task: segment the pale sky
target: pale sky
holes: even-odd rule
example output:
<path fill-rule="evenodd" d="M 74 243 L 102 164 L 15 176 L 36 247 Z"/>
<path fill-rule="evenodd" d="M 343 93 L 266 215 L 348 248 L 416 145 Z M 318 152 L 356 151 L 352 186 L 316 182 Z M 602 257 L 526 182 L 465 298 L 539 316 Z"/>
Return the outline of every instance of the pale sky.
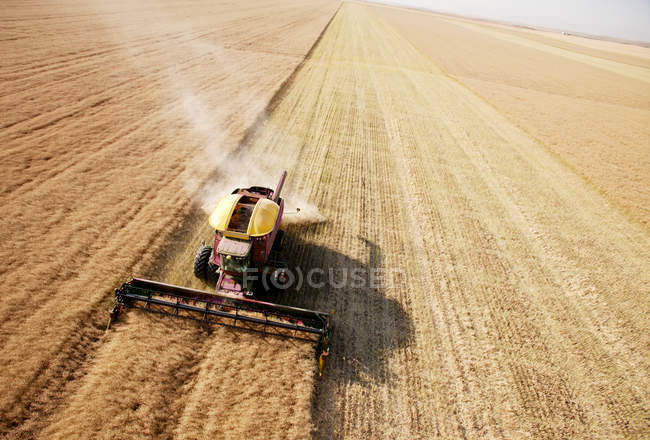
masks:
<path fill-rule="evenodd" d="M 378 2 L 388 3 L 462 15 L 563 30 L 580 32 L 594 35 L 614 37 L 629 40 L 650 42 L 650 0 L 547 0 L 543 1 L 527 0 L 403 0 L 370 0 Z"/>

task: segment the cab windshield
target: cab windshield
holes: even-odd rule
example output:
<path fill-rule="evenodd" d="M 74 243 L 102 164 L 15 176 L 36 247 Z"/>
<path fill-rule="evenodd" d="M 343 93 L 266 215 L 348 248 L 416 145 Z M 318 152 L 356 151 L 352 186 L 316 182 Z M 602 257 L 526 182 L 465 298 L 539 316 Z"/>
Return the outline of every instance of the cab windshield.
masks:
<path fill-rule="evenodd" d="M 245 272 L 248 268 L 248 258 L 244 257 L 240 258 L 229 255 L 221 255 L 222 269 L 228 272 L 234 272 L 241 273 Z"/>

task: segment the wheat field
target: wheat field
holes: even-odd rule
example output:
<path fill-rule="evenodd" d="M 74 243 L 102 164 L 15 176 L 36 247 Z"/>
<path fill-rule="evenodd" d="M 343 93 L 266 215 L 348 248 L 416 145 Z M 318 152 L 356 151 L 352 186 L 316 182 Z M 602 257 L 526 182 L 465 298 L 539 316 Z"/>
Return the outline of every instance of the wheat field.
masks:
<path fill-rule="evenodd" d="M 128 10 L 116 2 L 90 15 L 104 20 L 97 42 L 107 45 L 98 54 L 68 54 L 63 35 L 58 58 L 35 63 L 27 53 L 42 47 L 36 42 L 19 56 L 20 28 L 11 28 L 17 39 L 0 43 L 16 57 L 1 69 L 4 154 L 2 253 L 5 262 L 0 279 L 7 289 L 2 302 L 0 432 L 8 438 L 572 438 L 644 438 L 650 433 L 649 354 L 650 239 L 647 228 L 648 116 L 647 52 L 620 45 L 562 41 L 534 32 L 406 10 L 355 3 L 263 2 L 240 10 L 232 2 L 183 4 L 153 2 Z M 211 237 L 205 209 L 240 183 L 273 186 L 282 169 L 289 171 L 285 195 L 290 206 L 304 207 L 304 218 L 287 223 L 284 254 L 292 268 L 358 272 L 366 282 L 377 269 L 388 275 L 384 283 L 302 288 L 281 298 L 287 303 L 334 312 L 333 346 L 323 378 L 317 378 L 313 345 L 131 311 L 104 335 L 105 317 L 113 290 L 132 273 L 182 285 L 210 288 L 191 276 L 191 262 L 198 243 Z M 70 1 L 68 15 L 51 17 L 61 29 L 83 35 L 95 24 Z M 26 25 L 43 11 L 15 5 Z M 111 88 L 87 97 L 80 80 Z M 611 110 L 608 127 L 599 118 L 604 108 Z M 546 120 L 559 105 L 565 118 Z"/>

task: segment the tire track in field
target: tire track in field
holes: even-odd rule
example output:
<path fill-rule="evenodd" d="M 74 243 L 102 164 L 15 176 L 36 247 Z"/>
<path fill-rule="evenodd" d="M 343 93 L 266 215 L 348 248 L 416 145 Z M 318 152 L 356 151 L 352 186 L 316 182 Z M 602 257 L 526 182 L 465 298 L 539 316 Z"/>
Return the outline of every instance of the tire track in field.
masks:
<path fill-rule="evenodd" d="M 452 128 L 453 138 L 447 139 L 444 145 L 453 145 L 456 143 L 465 150 L 465 154 L 469 155 L 470 150 L 474 156 L 472 159 L 474 166 L 481 166 L 483 169 L 477 174 L 481 175 L 484 180 L 483 182 L 477 181 L 477 189 L 476 189 L 468 194 L 480 194 L 481 192 L 480 188 L 487 182 L 491 182 L 494 175 L 498 176 L 505 174 L 508 169 L 507 166 L 501 170 L 496 174 L 481 174 L 486 168 L 489 171 L 490 164 L 495 163 L 495 158 L 503 158 L 501 157 L 512 158 L 516 157 L 511 151 L 495 153 L 492 157 L 484 153 L 482 156 L 478 156 L 474 153 L 478 150 L 474 150 L 471 148 L 478 145 L 474 139 L 481 139 L 480 143 L 485 143 L 483 131 L 480 135 L 470 139 L 465 133 L 469 130 L 478 131 L 478 129 L 469 125 L 463 131 L 462 127 L 463 121 L 459 119 L 459 114 L 464 116 L 472 114 L 472 109 L 478 107 L 483 109 L 485 106 L 468 93 L 464 91 L 459 94 L 468 100 L 467 105 L 463 105 L 460 109 L 454 109 L 453 102 L 444 99 L 441 93 L 433 93 L 429 99 L 429 102 L 433 103 L 444 102 L 445 104 L 438 110 L 434 112 L 437 115 L 443 116 L 442 120 L 446 120 L 447 129 Z M 584 183 L 581 182 L 577 184 L 572 182 L 573 183 L 567 185 L 568 189 L 575 185 L 580 188 L 580 192 L 576 190 L 577 194 L 571 194 L 571 196 L 581 198 L 580 205 L 584 207 L 589 206 L 590 202 L 593 206 L 598 206 L 605 203 L 597 196 L 590 191 L 585 189 Z M 630 263 L 632 263 L 632 269 L 631 279 L 639 279 L 638 277 L 639 273 L 633 274 L 642 267 L 640 256 L 643 255 L 643 245 L 636 248 L 629 248 L 623 253 Z M 561 416 L 559 420 L 549 424 L 547 435 L 561 435 L 557 431 L 553 434 L 554 430 L 559 428 L 561 423 L 565 423 L 573 418 L 573 417 L 562 416 L 562 412 L 558 407 L 558 411 L 551 411 L 550 415 L 556 414 Z M 433 138 L 442 131 L 446 131 L 444 126 L 438 127 L 436 121 L 430 121 L 427 123 L 421 125 L 424 127 L 431 127 L 427 129 L 429 139 Z M 631 396 L 632 402 L 637 401 L 633 404 L 636 406 L 642 401 L 636 400 L 635 396 L 634 388 L 623 388 L 613 393 L 617 395 Z M 426 77 L 413 74 L 411 76 L 420 80 L 420 84 L 416 85 L 416 89 L 419 94 L 426 94 L 427 83 L 423 81 Z M 552 286 L 555 295 L 557 295 L 559 289 L 565 288 L 569 291 L 574 290 L 570 286 L 564 283 L 559 283 L 557 284 L 553 281 L 551 281 L 551 288 Z M 553 182 L 562 182 L 568 179 L 570 181 L 576 180 L 576 178 L 565 170 L 561 170 L 566 177 L 552 179 Z M 584 322 L 575 322 L 568 325 L 568 329 L 578 329 L 589 328 L 590 326 Z M 633 353 L 629 352 L 626 358 L 628 362 L 631 361 L 638 365 L 640 361 L 638 355 Z M 622 222 L 626 225 L 625 227 L 630 228 L 630 232 L 637 234 L 642 243 L 648 241 L 643 239 L 643 234 L 638 235 L 638 231 L 635 231 L 636 228 L 630 226 L 628 222 Z M 594 247 L 585 252 L 593 252 L 595 249 L 597 253 L 601 253 L 603 249 L 609 249 L 613 245 L 610 243 L 599 248 L 598 247 Z M 521 144 L 521 137 L 516 140 L 510 137 L 504 145 L 514 145 Z M 487 121 L 481 116 L 476 124 L 479 128 L 482 122 L 483 123 L 495 124 L 494 119 Z M 487 219 L 496 217 L 494 213 L 483 213 L 485 214 L 475 216 L 478 218 L 483 218 Z M 643 404 L 636 407 L 637 415 L 631 418 L 634 419 L 638 422 L 639 420 L 638 416 L 642 413 Z M 599 311 L 600 316 L 604 317 L 612 314 L 610 311 L 602 307 Z M 585 224 L 575 227 L 574 231 L 582 231 L 585 227 L 589 228 L 589 221 Z M 638 337 L 633 334 L 628 334 L 627 344 L 638 339 Z M 551 200 L 557 200 L 557 195 L 546 192 L 543 194 Z M 617 407 L 620 408 L 625 406 L 625 402 L 620 401 L 612 406 L 615 412 Z M 530 234 L 531 230 L 525 231 L 521 230 L 516 232 L 516 230 L 510 233 L 515 235 L 520 234 Z M 506 124 L 506 126 L 500 127 L 504 132 L 513 132 L 512 128 Z M 503 204 L 508 207 L 509 202 L 503 199 L 497 200 L 495 204 Z M 566 312 L 561 310 L 557 310 L 553 312 L 557 317 L 561 317 Z M 479 198 L 475 203 L 480 204 L 477 206 L 490 206 L 489 204 L 484 202 Z M 624 377 L 613 379 L 610 375 L 609 381 L 612 383 L 618 383 Z M 539 255 L 544 259 L 544 253 L 540 253 L 540 249 L 532 250 L 531 248 L 532 253 Z M 622 220 L 615 214 L 610 212 L 609 215 L 613 215 L 615 224 Z M 599 366 L 594 365 L 588 368 L 589 371 L 593 368 L 601 368 L 606 364 L 601 361 Z M 638 289 L 642 286 L 643 281 L 635 283 L 637 284 L 633 289 L 640 292 Z M 535 150 L 540 148 L 536 146 L 530 146 L 531 142 L 528 140 L 524 143 Z M 537 392 L 532 394 L 534 400 L 535 395 L 544 397 L 545 393 L 541 392 Z M 511 182 L 518 182 L 516 183 L 526 182 L 526 180 L 520 178 L 516 180 L 511 180 Z M 585 347 L 589 346 L 600 347 L 601 345 L 597 343 L 595 345 L 593 342 L 590 344 L 586 344 Z M 544 158 L 543 162 L 546 166 L 550 166 L 548 158 Z M 602 261 L 607 261 L 606 255 L 602 255 L 598 258 Z M 503 312 L 507 309 L 502 309 L 498 316 L 504 316 L 508 314 Z M 567 389 L 565 392 L 570 399 L 572 396 L 571 391 Z M 527 163 L 528 167 L 534 166 L 541 162 L 534 163 Z M 555 173 L 558 167 L 555 163 L 551 168 L 552 168 Z M 600 209 L 596 208 L 590 212 L 593 213 L 598 213 Z M 434 179 L 429 185 L 435 185 L 438 180 Z M 592 219 L 596 218 L 600 219 L 600 215 L 597 214 L 590 218 Z M 603 359 L 601 354 L 594 358 L 597 359 Z M 442 82 L 440 89 L 444 89 L 446 86 Z M 530 180 L 530 172 L 529 170 L 526 178 Z M 529 194 L 528 196 L 531 201 L 535 198 Z M 579 316 L 584 315 L 581 311 L 580 313 L 575 313 Z M 568 242 L 570 242 L 570 238 L 568 237 L 564 239 Z M 613 238 L 612 243 L 616 243 L 618 241 Z M 514 257 L 514 261 L 520 260 L 520 258 Z M 522 169 L 523 167 L 519 166 L 514 169 Z M 597 203 L 593 203 L 593 199 L 597 199 Z M 564 220 L 568 225 L 572 222 Z M 568 316 L 573 316 L 573 313 L 569 312 Z M 592 327 L 592 329 L 597 335 L 596 329 Z M 456 191 L 450 190 L 449 192 L 453 194 Z M 489 302 L 495 303 L 496 298 Z M 561 343 L 556 346 L 562 346 L 565 344 Z M 419 161 L 416 163 L 425 163 L 427 162 Z M 561 196 L 566 197 L 566 190 L 563 195 Z M 630 329 L 634 330 L 634 323 Z M 562 377 L 561 373 L 555 377 Z M 490 190 L 496 191 L 493 186 Z M 526 322 L 530 319 L 524 319 L 523 322 Z M 616 375 L 615 371 L 609 373 L 612 374 Z M 468 184 L 458 187 L 462 189 L 462 188 Z M 460 92 L 460 87 L 455 88 Z M 554 245 L 559 247 L 559 242 Z M 602 236 L 599 232 L 596 236 Z M 543 270 L 547 270 L 542 264 Z M 521 372 L 527 372 L 524 368 Z M 584 419 L 578 421 L 584 423 Z M 424 218 L 431 218 L 425 215 Z M 578 258 L 585 258 L 578 255 Z M 499 124 L 504 124 L 501 120 Z M 503 144 L 503 139 L 499 141 Z M 631 378 L 626 379 L 631 382 Z M 575 201 L 567 203 L 576 203 Z M 625 426 L 629 421 L 625 424 L 620 425 Z M 521 203 L 522 199 L 517 202 Z M 568 376 L 565 381 L 569 380 Z M 452 92 L 456 92 L 456 90 L 452 90 Z M 542 406 L 541 410 L 545 410 Z M 561 187 L 561 184 L 556 185 Z M 630 322 L 628 320 L 627 326 Z M 519 329 L 518 332 L 522 330 L 523 329 Z M 491 126 L 486 124 L 487 127 Z M 458 130 L 457 127 L 462 129 Z M 528 254 L 527 251 L 524 255 Z M 426 203 L 424 206 L 428 206 Z M 614 247 L 618 247 L 616 244 Z M 513 321 L 516 323 L 519 321 Z M 461 130 L 462 134 L 459 133 Z M 513 270 L 512 272 L 517 272 Z M 569 304 L 563 306 L 565 307 Z M 636 325 L 638 326 L 638 321 Z"/>
<path fill-rule="evenodd" d="M 419 246 L 416 254 L 423 261 L 430 261 L 435 271 L 426 276 L 427 269 L 420 268 L 420 287 L 430 285 L 428 291 L 419 292 L 415 289 L 414 296 L 424 293 L 436 297 L 432 310 L 443 312 L 430 314 L 421 321 L 436 323 L 441 335 L 436 338 L 436 346 L 423 349 L 430 364 L 432 360 L 430 354 L 435 352 L 435 347 L 444 346 L 450 355 L 445 363 L 445 369 L 438 373 L 460 378 L 460 384 L 447 392 L 442 402 L 437 403 L 441 407 L 458 405 L 461 409 L 460 417 L 452 415 L 459 412 L 455 409 L 450 411 L 446 421 L 443 417 L 440 423 L 436 423 L 436 434 L 448 436 L 466 435 L 474 437 L 480 434 L 475 430 L 481 427 L 479 417 L 491 417 L 479 404 L 487 400 L 485 394 L 471 400 L 465 395 L 478 392 L 471 382 L 466 381 L 468 369 L 474 361 L 475 347 L 468 350 L 464 346 L 473 341 L 463 340 L 463 332 L 468 326 L 466 322 L 470 309 L 462 288 L 459 284 L 462 273 L 454 268 L 460 262 L 450 262 L 447 269 L 436 261 L 440 259 L 440 255 L 432 255 L 429 249 Z M 416 148 L 420 142 L 414 135 L 413 128 L 408 126 L 411 120 L 419 122 L 417 114 L 404 118 L 391 116 L 407 114 L 408 109 L 397 107 L 393 101 L 394 96 L 409 96 L 412 91 L 407 89 L 402 91 L 392 90 L 388 96 L 383 88 L 387 83 L 395 84 L 394 79 L 387 75 L 379 77 L 375 73 L 372 78 L 380 100 L 387 130 L 391 139 L 391 143 L 395 149 L 394 155 L 400 165 L 396 170 L 397 175 L 404 177 L 405 182 L 401 186 L 407 200 L 413 204 L 413 210 L 420 213 L 411 218 L 410 230 L 419 232 L 413 235 L 432 239 L 444 220 L 439 210 L 429 211 L 436 204 L 429 193 L 434 186 L 413 170 L 413 164 L 420 166 L 426 162 L 410 150 Z M 395 39 L 376 37 L 385 45 L 387 53 L 398 53 L 399 49 L 394 49 Z M 422 219 L 435 219 L 436 227 L 429 230 L 423 228 Z M 450 299 L 457 295 L 462 301 L 460 309 L 447 299 L 448 294 Z M 395 64 L 412 67 L 413 60 L 405 59 Z M 435 240 L 438 248 L 445 249 L 445 238 Z M 442 285 L 437 285 L 433 280 L 444 275 Z M 428 302 L 434 298 L 420 297 L 416 302 Z M 434 184 L 438 187 L 445 181 L 439 177 Z M 476 337 L 476 331 L 471 325 L 472 336 Z M 425 339 L 420 341 L 425 345 L 430 343 Z M 448 423 L 453 420 L 457 422 L 455 426 Z M 470 406 L 469 410 L 463 410 L 463 406 Z M 442 295 L 438 296 L 436 291 L 442 291 Z M 413 193 L 414 197 L 410 198 L 408 193 Z M 419 400 L 427 400 L 422 395 Z M 493 419 L 487 423 L 495 424 Z M 414 179 L 407 179 L 411 174 Z M 426 369 L 426 363 L 421 368 Z M 378 30 L 372 29 L 379 35 Z M 435 399 L 435 395 L 428 398 Z"/>
<path fill-rule="evenodd" d="M 440 19 L 436 15 L 393 8 L 376 7 L 371 11 L 392 25 L 448 74 L 479 95 L 514 124 L 521 128 L 539 143 L 554 153 L 630 216 L 643 224 L 647 223 L 648 212 L 646 200 L 650 197 L 645 170 L 650 160 L 645 147 L 650 141 L 649 118 L 650 84 L 623 77 L 599 68 L 482 34 Z M 648 48 L 574 37 L 568 38 L 578 43 L 596 47 L 605 45 L 611 50 L 639 60 L 648 58 Z M 498 30 L 526 37 L 533 36 L 531 32 L 497 25 Z M 541 41 L 555 40 L 547 32 Z M 608 58 L 607 53 L 596 51 L 594 55 Z M 567 41 L 567 37 L 557 36 L 558 40 Z M 619 154 L 623 145 L 626 154 Z"/>
<path fill-rule="evenodd" d="M 449 87 L 443 81 L 439 85 L 438 89 L 434 93 L 430 93 L 429 103 L 445 103 L 437 110 L 432 111 L 433 114 L 443 116 L 442 120 L 446 122 L 447 127 L 443 126 L 437 127 L 438 123 L 434 119 L 422 124 L 422 127 L 427 127 L 425 134 L 421 139 L 435 139 L 435 135 L 439 135 L 440 131 L 444 132 L 446 130 L 452 129 L 453 137 L 442 145 L 453 145 L 456 143 L 464 149 L 466 154 L 471 154 L 467 151 L 472 151 L 473 155 L 474 166 L 478 166 L 476 160 L 480 161 L 480 165 L 484 170 L 487 163 L 489 171 L 489 165 L 495 162 L 495 158 L 499 159 L 505 157 L 508 159 L 517 157 L 510 151 L 495 153 L 493 157 L 486 154 L 476 157 L 475 150 L 472 150 L 472 147 L 478 146 L 472 138 L 468 138 L 464 133 L 469 130 L 479 131 L 476 127 L 472 127 L 472 125 L 467 125 L 468 128 L 461 127 L 466 123 L 458 116 L 465 117 L 472 115 L 472 108 L 478 107 L 482 109 L 486 107 L 482 103 L 465 91 L 459 93 L 460 96 L 468 100 L 467 104 L 458 109 L 454 108 L 453 101 L 445 98 L 444 94 L 440 92 Z M 643 412 L 643 408 L 648 405 L 642 403 L 644 398 L 640 398 L 634 390 L 640 388 L 634 387 L 630 387 L 634 380 L 640 379 L 640 377 L 634 379 L 627 377 L 627 381 L 632 383 L 612 393 L 618 396 L 627 396 L 619 401 L 610 406 L 614 414 L 622 408 L 631 403 L 635 410 L 636 414 L 634 415 L 627 410 L 624 410 L 631 419 L 621 423 L 622 420 L 616 420 L 620 423 L 619 428 L 628 433 L 638 432 L 633 427 L 630 431 L 629 425 L 633 423 L 638 423 L 643 419 L 639 417 Z M 583 416 L 579 414 L 584 414 L 584 410 L 574 415 L 568 414 L 564 414 L 561 408 L 552 409 L 548 410 L 545 406 L 552 406 L 555 402 L 547 400 L 545 403 L 542 399 L 542 406 L 537 409 L 541 411 L 538 415 L 533 413 L 534 417 L 539 418 L 537 416 L 548 417 L 552 420 L 547 426 L 545 434 L 552 436 L 563 435 L 556 429 L 561 429 L 562 423 L 570 423 L 578 425 L 585 422 Z M 638 280 L 642 266 L 644 247 L 647 254 L 647 239 L 626 221 L 622 221 L 616 213 L 610 211 L 608 214 L 613 217 L 613 224 L 623 223 L 630 230 L 626 233 L 636 234 L 641 243 L 645 243 L 645 246 L 628 247 L 625 252 L 621 252 L 631 265 L 631 279 Z M 554 183 L 558 182 L 562 182 L 568 178 L 571 183 L 566 186 L 570 188 L 575 185 L 580 189 L 569 197 L 580 198 L 580 205 L 586 207 L 591 205 L 599 207 L 589 211 L 592 216 L 589 220 L 600 219 L 601 215 L 600 210 L 600 206 L 606 204 L 598 196 L 588 189 L 586 189 L 584 183 L 580 182 L 576 185 L 573 181 L 578 179 L 566 170 L 561 171 L 566 177 L 552 179 Z M 407 71 L 407 76 L 420 80 L 418 85 L 417 83 L 414 88 L 420 96 L 426 94 L 427 89 L 435 84 L 431 84 L 431 79 L 423 75 L 419 75 L 417 70 L 412 70 Z M 403 99 L 407 91 L 397 92 L 396 96 L 402 97 L 396 104 L 397 109 L 393 109 L 392 114 L 403 114 L 414 107 L 413 102 Z M 627 344 L 636 345 L 631 341 L 636 341 L 640 335 L 636 336 L 634 329 L 639 330 L 644 327 L 639 327 L 639 322 L 634 323 L 629 317 L 624 326 L 631 328 L 632 332 L 627 334 Z M 524 399 L 526 405 L 532 410 L 536 409 L 534 405 L 530 407 L 530 403 L 547 397 L 543 389 L 528 393 L 531 397 Z M 506 173 L 507 167 L 498 172 L 502 174 L 482 175 L 484 182 L 478 182 L 477 188 L 468 194 L 479 194 L 482 192 L 479 188 L 494 179 L 494 175 L 498 176 Z M 546 290 L 551 287 L 555 295 L 559 294 L 558 290 L 563 288 L 569 291 L 574 290 L 571 286 L 561 282 L 557 284 L 551 280 L 551 286 L 545 286 Z M 596 329 L 585 322 L 573 322 L 568 325 L 566 330 L 576 329 L 591 328 L 595 335 L 597 334 Z M 570 379 L 567 375 L 565 379 L 564 391 L 563 392 L 567 398 L 566 402 L 573 404 L 571 399 L 576 397 L 574 392 L 567 384 Z M 602 249 L 611 249 L 612 243 L 620 243 L 622 242 L 613 238 L 607 245 L 600 244 L 601 247 L 593 247 L 585 251 L 585 253 L 592 252 L 602 253 Z M 626 360 L 640 366 L 643 364 L 642 358 L 637 354 L 627 350 Z M 624 380 L 623 376 L 617 377 L 617 372 L 609 370 L 609 383 L 617 384 Z M 635 290 L 640 293 L 644 282 L 643 275 L 639 281 L 633 281 L 631 287 Z M 518 324 L 521 321 L 524 325 L 533 320 L 529 317 L 518 320 L 510 320 L 508 327 L 512 327 L 512 323 Z M 545 157 L 543 163 L 553 169 L 553 172 L 557 173 L 558 164 L 550 165 L 553 161 Z M 589 371 L 595 368 L 598 369 L 605 367 L 606 362 L 599 361 L 599 365 L 593 364 L 585 368 Z M 537 380 L 533 381 L 528 380 L 526 387 L 532 390 L 538 387 L 539 382 Z M 537 368 L 533 363 L 526 368 L 518 368 L 520 374 L 525 374 L 530 373 L 530 368 Z M 472 123 L 480 127 L 482 123 L 487 123 L 494 124 L 495 120 L 486 121 L 483 117 L 479 117 L 477 122 Z M 601 341 L 601 343 L 586 343 L 585 347 L 591 346 L 601 348 L 605 348 L 606 341 Z M 508 138 L 506 145 L 512 145 L 521 144 L 521 139 Z M 613 314 L 605 308 L 602 308 L 598 311 L 601 318 Z M 494 213 L 485 213 L 482 215 L 476 215 L 476 218 L 487 219 L 494 218 Z M 502 307 L 497 316 L 507 316 L 511 304 L 508 304 L 508 309 Z M 589 228 L 589 224 L 594 222 L 585 222 L 585 224 L 575 227 L 574 231 L 582 231 L 585 227 Z M 563 191 L 562 197 L 566 200 L 567 192 L 560 183 L 556 183 L 556 187 L 562 188 L 558 192 Z M 551 200 L 558 200 L 557 195 L 546 192 L 543 194 Z M 539 147 L 535 145 L 530 145 L 532 142 L 528 139 L 525 143 L 537 153 Z M 400 111 L 399 104 L 404 101 L 408 102 L 409 107 Z M 512 132 L 513 128 L 506 123 L 501 129 L 507 132 Z M 430 182 L 429 187 L 435 187 L 439 182 L 438 177 Z M 515 329 L 515 337 L 518 333 L 529 334 L 523 328 Z M 528 234 L 532 231 L 514 230 L 513 234 Z M 548 379 L 560 378 L 563 375 L 560 373 L 551 374 Z M 507 207 L 509 203 L 507 200 L 496 200 L 497 205 L 502 203 Z M 491 206 L 479 198 L 475 203 L 486 206 Z M 555 309 L 554 313 L 559 317 L 563 316 L 564 311 Z M 499 297 L 493 297 L 489 302 L 493 304 L 498 304 Z M 532 251 L 544 259 L 544 252 L 540 253 L 540 249 Z M 546 338 L 550 338 L 560 336 L 558 335 L 551 336 L 547 335 L 544 337 L 538 336 L 542 341 Z M 419 159 L 414 163 L 421 164 L 425 164 L 429 162 Z M 602 261 L 608 261 L 607 256 L 602 255 L 598 258 Z M 586 426 L 575 426 L 570 429 L 579 429 L 584 430 Z M 551 352 L 564 345 L 562 342 L 558 345 L 555 345 Z M 428 143 L 422 142 L 415 142 L 411 145 L 425 145 Z M 463 193 L 463 187 L 468 186 L 469 181 L 465 180 L 468 183 L 458 187 Z M 453 157 L 450 151 L 446 151 L 445 157 Z M 453 195 L 459 191 L 451 189 L 447 191 Z M 603 359 L 603 353 L 594 357 L 594 359 Z M 511 180 L 520 184 L 526 179 Z M 457 93 L 461 88 L 456 86 L 456 90 L 451 90 L 452 93 Z M 423 213 L 420 218 L 432 218 L 424 213 Z M 429 153 L 426 148 L 422 157 L 426 157 Z M 607 237 L 607 234 L 596 233 L 597 237 L 603 236 Z M 421 206 L 435 206 L 435 203 L 429 204 L 426 203 Z M 504 272 L 501 277 L 497 277 L 497 281 L 500 278 L 506 278 L 506 273 Z M 564 307 L 572 307 L 570 300 Z M 574 251 L 574 258 L 584 258 L 584 256 L 575 255 Z M 546 271 L 548 266 L 543 264 L 541 267 Z M 584 312 L 580 311 L 577 315 L 579 316 L 584 315 Z M 517 257 L 514 257 L 514 262 L 521 259 Z M 527 167 L 538 165 L 529 163 Z M 408 121 L 412 118 L 404 118 L 403 121 Z M 570 243 L 570 238 L 566 237 L 565 240 Z M 619 339 L 625 333 L 619 333 Z M 401 65 L 408 65 L 403 60 Z M 457 251 L 462 255 L 462 248 Z M 517 201 L 521 204 L 524 198 Z M 569 202 L 564 203 L 577 203 L 573 200 Z M 482 134 L 475 138 L 481 139 Z M 530 180 L 530 170 L 527 175 Z M 529 195 L 530 200 L 534 200 L 534 198 Z M 458 217 L 453 221 L 458 223 Z M 561 246 L 556 241 L 555 246 Z M 570 311 L 568 316 L 574 316 Z M 458 133 L 460 131 L 463 132 L 463 136 Z M 548 216 L 545 221 L 549 223 Z M 564 222 L 569 224 L 572 222 L 566 221 Z M 624 343 L 622 349 L 626 349 Z M 571 410 L 569 406 L 569 411 L 575 411 L 575 409 Z M 605 428 L 602 432 L 608 432 Z M 505 122 L 499 121 L 500 125 Z M 485 262 L 490 261 L 489 257 Z M 387 49 L 386 53 L 391 53 Z M 493 187 L 491 191 L 496 191 Z M 457 293 L 462 295 L 462 291 Z M 555 420 L 551 419 L 555 415 Z M 515 343 L 514 347 L 519 346 Z M 590 276 L 587 272 L 585 275 Z M 593 230 L 597 228 L 591 227 Z M 578 330 L 579 334 L 582 330 Z M 626 403 L 626 399 L 630 399 Z M 486 124 L 486 127 L 491 126 Z M 551 218 L 550 222 L 554 221 Z M 619 247 L 615 244 L 614 247 Z M 524 255 L 529 254 L 524 252 Z M 490 254 L 485 255 L 490 257 Z M 563 300 L 566 304 L 566 299 Z M 577 419 L 577 424 L 574 419 Z M 636 429 L 639 429 L 638 424 Z M 521 167 L 514 167 L 518 169 Z M 635 284 L 637 286 L 632 287 Z M 615 228 L 619 229 L 620 227 Z"/>
<path fill-rule="evenodd" d="M 473 370 L 474 374 L 486 371 L 485 364 L 478 369 L 475 365 L 485 361 L 475 355 L 484 349 L 476 343 L 489 333 L 491 325 L 485 326 L 481 302 L 477 302 L 469 292 L 485 289 L 480 284 L 468 283 L 465 267 L 477 266 L 476 261 L 467 260 L 466 256 L 469 242 L 482 243 L 488 253 L 479 257 L 480 264 L 486 272 L 498 271 L 497 279 L 508 277 L 499 262 L 495 267 L 493 254 L 498 253 L 498 249 L 492 249 L 494 240 L 471 215 L 473 208 L 469 201 L 460 195 L 466 190 L 447 169 L 453 166 L 444 156 L 433 157 L 444 164 L 443 168 L 435 167 L 436 176 L 432 179 L 427 178 L 426 161 L 421 160 L 433 152 L 418 139 L 421 129 L 437 123 L 420 121 L 418 117 L 394 120 L 394 135 L 399 143 L 409 147 L 400 154 L 407 158 L 407 169 L 401 174 L 415 176 L 410 186 L 416 186 L 415 182 L 421 182 L 421 186 L 433 190 L 417 193 L 419 218 L 435 219 L 430 230 L 423 229 L 421 236 L 436 237 L 438 231 L 449 231 L 449 235 L 440 237 L 437 241 L 440 249 L 450 248 L 453 243 L 457 243 L 450 255 L 456 255 L 453 260 L 446 260 L 444 253 L 430 255 L 426 259 L 433 262 L 435 270 L 430 277 L 435 278 L 435 274 L 445 274 L 442 285 L 438 287 L 444 294 L 438 298 L 436 309 L 441 308 L 445 312 L 439 319 L 446 324 L 450 336 L 449 349 L 453 355 L 455 367 L 450 371 L 455 371 L 461 381 L 461 400 L 467 414 L 463 419 L 472 421 L 468 429 L 480 428 L 494 430 L 490 435 L 503 435 L 502 430 L 486 407 L 477 406 L 477 402 L 488 402 L 490 397 L 475 385 L 485 382 L 485 378 L 474 379 L 469 372 Z M 510 301 L 507 308 L 499 307 L 500 297 L 491 295 L 486 297 L 487 303 L 497 305 L 496 313 L 492 312 L 492 318 L 502 323 L 517 302 Z M 504 342 L 519 334 L 535 334 L 536 330 L 512 329 L 499 324 L 500 334 L 508 337 L 500 343 L 505 348 Z M 390 109 L 387 114 L 404 114 L 407 110 L 399 107 L 400 103 L 389 98 L 384 102 Z M 447 129 L 442 126 L 426 130 L 428 136 L 421 137 L 433 140 Z M 528 385 L 521 388 L 524 395 L 539 394 Z M 447 212 L 459 211 L 463 214 L 455 218 L 452 223 L 447 217 Z M 430 211 L 431 207 L 441 204 L 446 208 Z M 409 99 L 409 108 L 420 107 Z M 431 80 L 441 73 L 433 69 Z M 453 139 L 446 139 L 444 145 L 453 145 Z M 519 313 L 526 317 L 525 308 L 519 307 Z M 487 433 L 474 431 L 470 436 L 483 435 Z M 530 320 L 529 316 L 520 320 L 526 325 Z M 421 87 L 412 87 L 413 91 L 422 92 Z M 397 96 L 404 96 L 409 90 L 403 90 Z M 409 84 L 409 73 L 405 72 L 407 80 L 403 84 Z M 475 397 L 463 397 L 468 394 L 479 394 Z M 438 193 L 437 187 L 444 188 L 444 192 Z M 509 288 L 505 286 L 499 286 L 503 291 Z M 439 110 L 431 113 L 439 115 Z M 443 260 L 441 265 L 435 260 Z M 521 346 L 515 343 L 510 347 Z M 419 103 L 424 107 L 428 104 Z"/>

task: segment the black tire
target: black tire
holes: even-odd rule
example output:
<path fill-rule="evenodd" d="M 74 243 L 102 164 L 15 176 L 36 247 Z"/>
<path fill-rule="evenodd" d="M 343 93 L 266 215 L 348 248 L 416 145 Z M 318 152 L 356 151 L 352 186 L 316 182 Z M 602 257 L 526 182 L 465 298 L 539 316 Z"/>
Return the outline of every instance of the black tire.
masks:
<path fill-rule="evenodd" d="M 210 284 L 215 284 L 218 280 L 218 276 L 217 272 L 219 268 L 219 266 L 208 262 L 206 273 L 206 282 Z"/>
<path fill-rule="evenodd" d="M 198 250 L 195 257 L 193 267 L 193 272 L 196 277 L 204 281 L 208 279 L 208 265 L 212 266 L 209 262 L 212 252 L 212 247 L 202 245 Z"/>
<path fill-rule="evenodd" d="M 272 251 L 279 252 L 280 252 L 282 248 L 282 244 L 284 235 L 284 231 L 282 230 L 278 230 L 274 242 L 272 246 Z"/>

